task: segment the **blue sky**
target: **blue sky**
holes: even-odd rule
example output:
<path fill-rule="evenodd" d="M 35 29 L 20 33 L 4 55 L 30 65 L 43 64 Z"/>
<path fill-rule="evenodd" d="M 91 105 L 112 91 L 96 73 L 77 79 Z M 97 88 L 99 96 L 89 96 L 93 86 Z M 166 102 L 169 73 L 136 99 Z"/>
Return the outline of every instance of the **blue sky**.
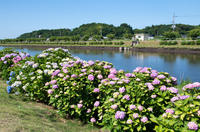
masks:
<path fill-rule="evenodd" d="M 116 26 L 120 25 L 122 23 L 126 23 L 130 24 L 134 28 L 142 28 L 148 26 L 159 24 L 171 24 L 173 12 L 175 12 L 178 17 L 176 19 L 176 23 L 180 23 L 196 25 L 200 25 L 200 0 L 0 0 L 0 39 L 7 38 L 12 38 L 17 37 L 21 34 L 26 32 L 30 32 L 34 30 L 46 29 L 68 28 L 72 29 L 86 23 L 96 22 L 103 23 L 112 24 Z"/>

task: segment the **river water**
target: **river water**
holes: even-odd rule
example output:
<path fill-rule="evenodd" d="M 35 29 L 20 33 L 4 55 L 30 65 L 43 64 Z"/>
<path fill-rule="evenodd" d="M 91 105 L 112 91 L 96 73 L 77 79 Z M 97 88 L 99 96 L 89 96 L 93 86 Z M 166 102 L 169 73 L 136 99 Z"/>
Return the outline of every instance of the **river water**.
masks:
<path fill-rule="evenodd" d="M 142 67 L 150 67 L 159 71 L 171 73 L 169 74 L 176 77 L 180 80 L 178 81 L 183 80 L 200 81 L 200 54 L 186 54 L 166 53 L 162 53 L 142 52 L 128 51 L 108 50 L 104 50 L 86 49 L 88 50 L 82 49 L 69 49 L 70 53 L 74 56 L 76 56 L 84 60 L 102 60 L 110 62 L 118 69 L 122 69 L 126 71 L 131 71 L 137 67 L 139 66 Z M 37 48 L 14 48 L 19 51 L 23 51 L 27 52 L 32 55 L 38 54 L 45 49 Z M 0 46 L 0 50 L 4 48 L 5 47 Z"/>

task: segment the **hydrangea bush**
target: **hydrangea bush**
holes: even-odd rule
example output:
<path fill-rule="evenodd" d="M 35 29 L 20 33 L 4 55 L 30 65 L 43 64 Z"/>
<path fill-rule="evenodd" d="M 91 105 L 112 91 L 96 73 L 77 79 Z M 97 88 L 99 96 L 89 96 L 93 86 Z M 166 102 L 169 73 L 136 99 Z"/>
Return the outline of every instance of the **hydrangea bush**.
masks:
<path fill-rule="evenodd" d="M 70 53 L 66 50 L 61 48 L 49 48 L 51 49 L 44 50 L 41 54 L 37 55 L 36 56 L 26 60 L 24 63 L 20 63 L 17 67 L 14 68 L 15 77 L 14 78 L 10 77 L 10 88 L 21 93 L 23 93 L 31 97 L 31 99 L 48 103 L 48 97 L 47 90 L 43 87 L 45 86 L 45 82 L 47 82 L 51 79 L 51 75 L 55 69 L 59 69 L 60 65 L 59 64 L 62 60 L 62 59 L 67 57 L 71 59 L 71 57 Z"/>
<path fill-rule="evenodd" d="M 155 128 L 155 130 L 159 132 L 166 131 L 175 131 L 179 132 L 200 131 L 199 126 L 200 128 L 200 92 L 199 87 L 200 89 L 200 84 L 199 82 L 195 82 L 195 83 L 188 84 L 185 86 L 183 88 L 184 93 L 181 95 L 179 94 L 171 99 L 171 103 L 162 115 L 159 115 L 161 116 L 157 118 L 153 116 L 152 117 L 152 121 L 158 124 L 157 125 Z"/>
<path fill-rule="evenodd" d="M 12 70 L 14 66 L 18 66 L 18 64 L 21 60 L 22 61 L 28 57 L 29 57 L 31 56 L 27 53 L 19 52 L 15 52 L 10 49 L 7 49 L 3 50 L 0 54 L 1 58 L 0 59 L 0 63 L 1 77 L 4 79 L 8 79 L 10 71 L 12 71 Z"/>
<path fill-rule="evenodd" d="M 109 93 L 107 93 L 107 101 L 106 99 L 99 111 L 103 111 L 103 121 L 101 124 L 115 130 L 115 129 L 120 130 L 138 131 L 145 130 L 152 127 L 152 123 L 149 119 L 151 114 L 158 116 L 164 111 L 164 109 L 168 104 L 170 100 L 178 91 L 176 88 L 172 87 L 176 83 L 176 79 L 174 77 L 170 77 L 168 73 L 160 73 L 147 67 L 143 68 L 139 67 L 134 70 L 134 73 L 126 73 L 122 71 L 118 71 L 115 78 L 110 78 L 109 81 L 102 83 L 100 87 L 100 91 L 107 91 L 107 89 L 114 89 Z"/>
<path fill-rule="evenodd" d="M 183 92 L 181 95 L 176 87 L 176 78 L 171 76 L 165 72 L 159 72 L 147 67 L 138 67 L 132 72 L 129 73 L 122 70 L 116 70 L 111 63 L 100 61 L 84 61 L 78 58 L 72 57 L 68 50 L 60 48 L 51 48 L 44 51 L 40 54 L 32 57 L 25 53 L 13 52 L 10 49 L 5 52 L 0 51 L 0 69 L 5 72 L 8 86 L 6 91 L 9 93 L 16 93 L 28 96 L 33 100 L 40 101 L 50 105 L 58 109 L 59 113 L 72 118 L 76 118 L 89 123 L 107 128 L 112 131 L 153 131 L 153 129 L 156 131 L 199 131 L 199 125 L 200 105 L 199 101 L 200 97 L 199 92 L 200 83 L 191 83 L 183 87 Z"/>

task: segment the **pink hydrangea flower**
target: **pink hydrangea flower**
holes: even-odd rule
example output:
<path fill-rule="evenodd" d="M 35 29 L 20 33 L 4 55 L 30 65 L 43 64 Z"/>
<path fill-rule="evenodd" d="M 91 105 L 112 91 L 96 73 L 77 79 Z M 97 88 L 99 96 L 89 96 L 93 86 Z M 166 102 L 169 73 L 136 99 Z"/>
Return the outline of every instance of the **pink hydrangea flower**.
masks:
<path fill-rule="evenodd" d="M 120 87 L 122 88 L 119 88 L 119 92 L 122 93 L 124 93 L 126 89 L 124 87 Z"/>
<path fill-rule="evenodd" d="M 127 124 L 132 124 L 133 121 L 130 119 L 128 119 L 127 122 Z"/>
<path fill-rule="evenodd" d="M 151 95 L 151 98 L 156 98 L 158 96 L 156 95 Z"/>
<path fill-rule="evenodd" d="M 118 106 L 115 104 L 113 105 L 111 105 L 112 110 L 113 109 L 117 109 Z"/>
<path fill-rule="evenodd" d="M 136 106 L 135 105 L 131 105 L 128 107 L 132 110 L 136 109 Z"/>
<path fill-rule="evenodd" d="M 96 93 L 100 92 L 100 89 L 99 88 L 96 88 L 92 91 Z"/>
<path fill-rule="evenodd" d="M 139 111 L 142 111 L 143 110 L 143 106 L 139 105 L 138 108 Z"/>
<path fill-rule="evenodd" d="M 50 88 L 48 91 L 48 94 L 52 94 L 53 92 L 52 88 L 51 90 Z"/>
<path fill-rule="evenodd" d="M 141 123 L 142 122 L 144 123 L 148 121 L 148 118 L 146 117 L 142 117 L 141 119 Z"/>
<path fill-rule="evenodd" d="M 138 113 L 134 113 L 133 116 L 134 120 L 135 119 L 139 117 L 139 114 Z"/>
<path fill-rule="evenodd" d="M 93 124 L 94 122 L 95 124 L 96 120 L 95 118 L 91 118 L 90 120 Z"/>
<path fill-rule="evenodd" d="M 190 130 L 198 130 L 198 124 L 197 124 L 194 122 L 189 122 L 187 125 Z"/>
<path fill-rule="evenodd" d="M 98 107 L 100 103 L 99 101 L 96 101 L 94 104 L 95 107 Z"/>
<path fill-rule="evenodd" d="M 167 113 L 174 114 L 174 110 L 170 109 L 166 109 L 165 113 L 166 112 Z"/>
<path fill-rule="evenodd" d="M 78 108 L 82 108 L 83 106 L 83 104 L 77 104 Z"/>
<path fill-rule="evenodd" d="M 99 75 L 97 75 L 98 80 L 99 79 L 103 79 L 103 77 L 100 73 Z"/>

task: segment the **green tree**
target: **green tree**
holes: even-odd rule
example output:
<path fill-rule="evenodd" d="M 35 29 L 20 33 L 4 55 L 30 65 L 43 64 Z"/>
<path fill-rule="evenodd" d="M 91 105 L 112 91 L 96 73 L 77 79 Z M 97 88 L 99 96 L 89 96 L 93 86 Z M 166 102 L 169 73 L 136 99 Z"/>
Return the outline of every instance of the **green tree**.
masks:
<path fill-rule="evenodd" d="M 189 32 L 189 36 L 193 39 L 198 39 L 196 38 L 200 36 L 200 28 L 196 28 L 198 29 L 194 29 Z"/>
<path fill-rule="evenodd" d="M 113 34 L 107 34 L 106 37 L 111 40 L 113 40 L 115 37 L 115 35 Z"/>
<path fill-rule="evenodd" d="M 165 39 L 170 40 L 174 40 L 179 37 L 180 37 L 180 34 L 177 32 L 165 32 L 163 35 Z"/>

